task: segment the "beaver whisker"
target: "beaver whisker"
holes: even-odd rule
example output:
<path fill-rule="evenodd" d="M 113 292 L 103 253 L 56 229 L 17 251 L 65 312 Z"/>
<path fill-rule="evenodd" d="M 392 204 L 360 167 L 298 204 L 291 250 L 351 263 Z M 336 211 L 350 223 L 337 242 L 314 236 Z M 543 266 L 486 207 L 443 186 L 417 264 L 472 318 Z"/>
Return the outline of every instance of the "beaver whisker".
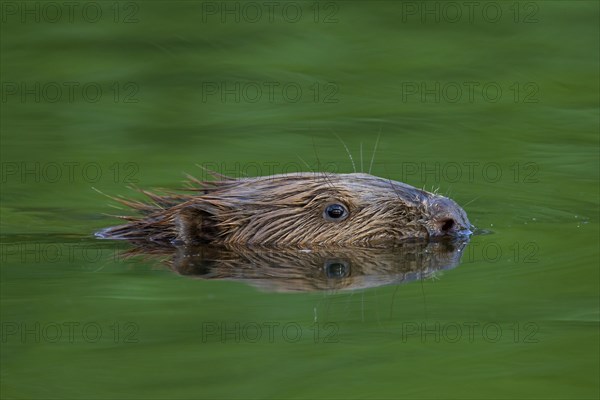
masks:
<path fill-rule="evenodd" d="M 321 170 L 321 165 L 316 146 L 314 139 L 314 137 L 311 137 L 312 141 L 313 148 L 317 162 L 317 171 Z M 320 172 L 325 180 L 329 186 L 333 187 L 333 185 L 328 178 L 327 173 L 326 171 L 321 171 L 323 172 Z"/>
<path fill-rule="evenodd" d="M 375 155 L 378 145 L 381 133 L 381 126 L 380 124 L 380 129 L 377 137 L 373 151 L 371 160 L 369 168 L 368 174 L 371 174 L 372 169 L 374 161 Z"/>
<path fill-rule="evenodd" d="M 360 142 L 360 162 L 361 168 L 360 172 L 363 173 L 364 173 L 363 160 L 363 142 Z"/>
<path fill-rule="evenodd" d="M 388 178 L 388 183 L 389 181 L 390 187 L 391 187 L 398 198 L 398 200 L 402 200 L 400 194 L 393 184 L 391 179 Z"/>
<path fill-rule="evenodd" d="M 349 157 L 352 164 L 354 174 L 355 173 L 357 173 L 356 166 L 353 159 L 351 152 L 350 153 L 349 149 L 341 138 L 334 132 L 333 134 L 335 135 L 344 147 Z"/>
<path fill-rule="evenodd" d="M 482 195 L 480 195 L 476 197 L 472 200 L 468 202 L 462 206 L 463 208 L 472 203 L 482 197 L 480 196 Z"/>
<path fill-rule="evenodd" d="M 297 155 L 298 159 L 300 159 L 311 172 L 315 173 L 314 169 L 311 167 L 310 166 L 301 156 Z"/>

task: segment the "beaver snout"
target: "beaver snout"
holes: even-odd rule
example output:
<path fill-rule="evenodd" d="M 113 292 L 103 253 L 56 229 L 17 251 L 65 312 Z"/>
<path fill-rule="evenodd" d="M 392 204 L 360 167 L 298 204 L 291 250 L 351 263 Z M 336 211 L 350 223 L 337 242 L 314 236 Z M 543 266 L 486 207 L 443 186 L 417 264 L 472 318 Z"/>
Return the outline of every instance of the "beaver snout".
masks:
<path fill-rule="evenodd" d="M 430 218 L 427 227 L 428 232 L 431 237 L 448 236 L 456 237 L 461 236 L 467 236 L 473 233 L 471 230 L 472 226 L 469 221 L 466 214 L 462 208 L 452 200 L 441 196 L 437 196 L 428 200 L 427 207 L 429 211 Z"/>

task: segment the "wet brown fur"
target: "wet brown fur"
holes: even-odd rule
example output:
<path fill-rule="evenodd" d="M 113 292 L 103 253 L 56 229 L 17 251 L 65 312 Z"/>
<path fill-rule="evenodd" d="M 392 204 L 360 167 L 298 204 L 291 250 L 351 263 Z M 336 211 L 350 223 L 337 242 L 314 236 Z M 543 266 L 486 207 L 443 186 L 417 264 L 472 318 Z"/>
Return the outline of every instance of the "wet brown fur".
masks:
<path fill-rule="evenodd" d="M 254 178 L 232 179 L 224 178 L 214 181 L 191 180 L 192 188 L 188 194 L 159 194 L 143 191 L 150 201 L 146 202 L 119 199 L 121 203 L 137 211 L 140 216 L 120 216 L 127 224 L 106 229 L 98 233 L 99 237 L 112 239 L 145 240 L 164 245 L 191 245 L 205 243 L 220 245 L 279 246 L 313 247 L 322 246 L 389 247 L 407 240 L 440 236 L 456 236 L 468 234 L 471 226 L 464 211 L 452 200 L 405 184 L 361 173 L 338 174 L 295 173 Z M 345 205 L 349 212 L 348 217 L 340 221 L 327 221 L 323 215 L 326 205 L 334 203 Z"/>

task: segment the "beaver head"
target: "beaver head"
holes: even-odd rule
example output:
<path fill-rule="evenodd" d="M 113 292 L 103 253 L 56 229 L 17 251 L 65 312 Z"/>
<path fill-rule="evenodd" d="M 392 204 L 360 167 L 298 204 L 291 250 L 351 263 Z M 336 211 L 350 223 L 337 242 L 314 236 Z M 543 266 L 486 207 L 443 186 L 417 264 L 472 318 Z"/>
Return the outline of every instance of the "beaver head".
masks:
<path fill-rule="evenodd" d="M 406 184 L 362 173 L 335 174 L 296 173 L 253 178 L 229 179 L 207 182 L 194 181 L 198 186 L 193 195 L 177 195 L 159 196 L 148 192 L 153 204 L 121 200 L 121 202 L 143 213 L 141 217 L 120 217 L 129 220 L 127 224 L 105 229 L 96 235 L 102 238 L 148 240 L 156 243 L 189 245 L 198 243 L 302 247 L 325 246 L 389 247 L 409 239 L 423 239 L 445 236 L 454 237 L 470 235 L 471 226 L 464 210 L 449 198 L 418 189 Z"/>

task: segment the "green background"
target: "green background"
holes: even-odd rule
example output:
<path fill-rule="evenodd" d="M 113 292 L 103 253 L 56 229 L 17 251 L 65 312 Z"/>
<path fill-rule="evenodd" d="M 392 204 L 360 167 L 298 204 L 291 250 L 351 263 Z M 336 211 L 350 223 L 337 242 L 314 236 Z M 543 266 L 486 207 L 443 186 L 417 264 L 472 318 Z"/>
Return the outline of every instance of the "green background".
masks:
<path fill-rule="evenodd" d="M 59 3 L 58 13 L 46 2 L 5 2 L 1 3 L 1 239 L 1 398 L 426 398 L 599 398 L 599 286 L 598 267 L 599 9 L 597 1 L 480 2 L 472 10 L 462 3 L 365 1 L 275 3 L 272 16 L 264 3 L 178 1 L 118 2 L 76 2 L 72 13 Z M 337 134 L 352 152 L 357 169 L 366 170 L 380 132 L 372 173 L 447 194 L 464 206 L 473 224 L 492 233 L 473 237 L 459 266 L 435 279 L 350 292 L 290 293 L 264 292 L 242 282 L 190 280 L 144 259 L 123 260 L 115 256 L 127 244 L 94 240 L 93 231 L 114 224 L 112 203 L 91 188 L 110 194 L 136 196 L 126 186 L 179 188 L 186 172 L 202 177 L 201 163 L 235 176 L 287 172 L 327 163 L 337 173 L 354 170 Z M 264 332 L 258 341 L 208 334 L 207 327 L 236 327 L 278 324 L 272 341 Z M 286 323 L 301 330 L 297 341 L 281 332 Z M 82 334 L 82 327 L 101 328 L 101 336 L 94 341 L 94 328 Z M 55 326 L 62 326 L 61 336 L 53 343 Z M 72 338 L 67 335 L 66 323 L 76 327 Z"/>

